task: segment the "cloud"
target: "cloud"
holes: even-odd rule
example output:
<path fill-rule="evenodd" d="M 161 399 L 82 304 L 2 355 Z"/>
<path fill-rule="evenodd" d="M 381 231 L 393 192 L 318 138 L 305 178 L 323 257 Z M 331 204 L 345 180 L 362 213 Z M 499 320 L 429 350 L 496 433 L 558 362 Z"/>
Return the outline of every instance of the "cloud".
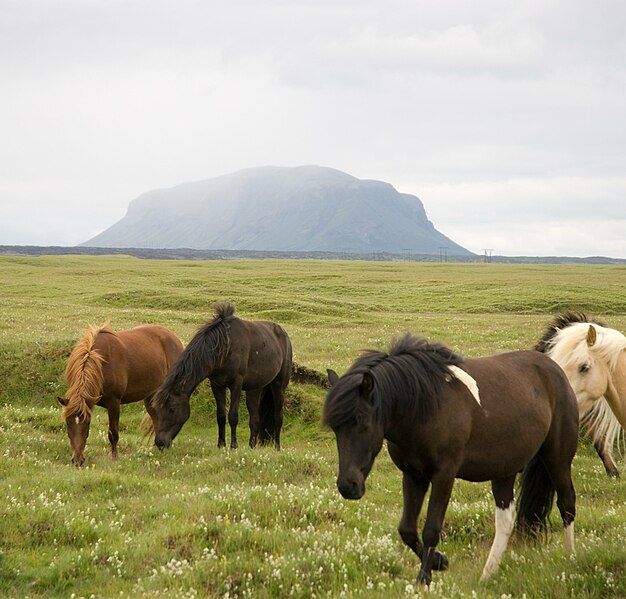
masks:
<path fill-rule="evenodd" d="M 461 244 L 479 253 L 484 248 L 492 248 L 496 253 L 506 255 L 568 255 L 577 256 L 606 255 L 626 258 L 626 237 L 623 233 L 626 228 L 626 178 L 602 179 L 568 177 L 550 179 L 519 179 L 491 182 L 477 182 L 454 185 L 445 184 L 428 186 L 422 190 L 427 212 L 441 230 Z"/>
<path fill-rule="evenodd" d="M 607 249 L 625 255 L 621 230 L 605 225 L 602 239 L 587 236 L 590 219 L 604 224 L 623 220 L 626 161 L 626 5 L 609 0 L 601 10 L 589 1 L 544 3 L 503 1 L 416 3 L 412 1 L 234 1 L 220 5 L 190 1 L 65 1 L 52 3 L 41 1 L 0 3 L 0 73 L 7 92 L 0 97 L 0 206 L 4 217 L 0 242 L 74 243 L 123 216 L 129 201 L 144 191 L 263 164 L 296 165 L 314 162 L 342 169 L 361 177 L 381 179 L 422 198 L 434 223 L 460 242 L 475 248 L 492 231 L 510 232 L 489 242 L 503 253 L 528 253 L 541 246 L 541 253 L 598 254 Z M 518 245 L 513 231 L 537 231 L 537 239 L 520 234 Z"/>

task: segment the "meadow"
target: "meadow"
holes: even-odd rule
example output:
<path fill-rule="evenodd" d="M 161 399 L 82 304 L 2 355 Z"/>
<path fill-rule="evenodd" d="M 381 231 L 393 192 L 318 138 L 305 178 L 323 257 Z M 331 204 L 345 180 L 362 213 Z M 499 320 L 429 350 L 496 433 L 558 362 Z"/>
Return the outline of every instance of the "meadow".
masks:
<path fill-rule="evenodd" d="M 230 299 L 244 318 L 272 319 L 284 325 L 291 337 L 297 362 L 321 371 L 330 366 L 342 374 L 362 348 L 384 348 L 393 337 L 409 330 L 444 342 L 469 357 L 532 346 L 555 313 L 568 309 L 587 310 L 622 331 L 626 330 L 626 266 L 377 263 L 322 261 L 145 261 L 128 257 L 0 257 L 0 597 L 204 597 L 407 597 L 416 595 L 417 560 L 395 532 L 401 512 L 401 476 L 383 449 L 370 476 L 364 498 L 357 502 L 344 501 L 335 489 L 336 453 L 333 435 L 319 424 L 324 392 L 310 385 L 289 386 L 282 452 L 270 448 L 218 450 L 214 406 L 209 387 L 204 383 L 192 399 L 192 416 L 169 451 L 159 452 L 136 429 L 143 415 L 143 405 L 126 406 L 122 411 L 119 461 L 109 459 L 105 411 L 96 409 L 87 448 L 87 466 L 79 470 L 69 465 L 70 450 L 55 397 L 65 392 L 63 370 L 72 346 L 85 326 L 110 320 L 116 330 L 150 322 L 169 326 L 187 342 L 218 300 Z M 478 582 L 494 533 L 493 505 L 488 484 L 456 483 L 440 547 L 451 559 L 448 573 L 435 573 L 429 596 L 440 597 L 626 597 L 626 488 L 623 480 L 609 479 L 589 444 L 582 442 L 573 468 L 578 500 L 576 557 L 566 556 L 556 510 L 547 542 L 534 547 L 514 537 L 498 574 L 485 584 Z M 247 437 L 245 406 L 240 419 L 240 440 Z"/>

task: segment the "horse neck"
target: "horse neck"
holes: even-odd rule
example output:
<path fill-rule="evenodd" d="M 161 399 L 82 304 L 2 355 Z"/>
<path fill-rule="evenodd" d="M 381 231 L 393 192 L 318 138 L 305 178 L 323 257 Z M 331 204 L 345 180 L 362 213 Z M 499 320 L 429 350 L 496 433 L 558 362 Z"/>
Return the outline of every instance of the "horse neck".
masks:
<path fill-rule="evenodd" d="M 421 423 L 416 410 L 404 411 L 397 409 L 392 405 L 387 412 L 388 416 L 383 420 L 384 437 L 393 443 L 401 445 L 405 442 L 407 438 L 414 438 L 417 431 L 421 429 Z"/>
<path fill-rule="evenodd" d="M 215 368 L 210 368 L 209 365 L 201 369 L 190 368 L 190 363 L 184 363 L 192 359 L 187 354 L 181 362 L 175 364 L 173 368 L 178 369 L 169 386 L 171 390 L 176 390 L 177 393 L 187 396 L 191 395 L 203 380 L 211 376 Z M 183 373 L 186 368 L 188 373 Z"/>
<path fill-rule="evenodd" d="M 66 370 L 66 376 L 69 387 L 68 392 L 69 402 L 66 407 L 65 411 L 68 416 L 77 413 L 83 417 L 89 414 L 100 399 L 104 384 L 104 374 L 102 365 L 106 357 L 93 347 L 98 331 L 94 329 L 79 342 L 71 354 Z"/>

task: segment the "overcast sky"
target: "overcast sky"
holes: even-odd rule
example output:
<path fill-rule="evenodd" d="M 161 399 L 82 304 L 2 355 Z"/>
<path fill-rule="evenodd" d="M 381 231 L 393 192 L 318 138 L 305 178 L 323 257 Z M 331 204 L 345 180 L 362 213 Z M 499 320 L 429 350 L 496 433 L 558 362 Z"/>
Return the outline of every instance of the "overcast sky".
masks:
<path fill-rule="evenodd" d="M 622 1 L 473 1 L 261 0 L 217 2 L 81 0 L 61 1 L 0 0 L 0 244 L 74 244 L 85 240 L 124 216 L 129 201 L 146 190 L 219 175 L 249 166 L 319 164 L 344 170 L 358 177 L 386 180 L 402 191 L 420 196 L 434 225 L 468 249 L 479 252 L 487 247 L 506 255 L 626 255 L 626 4 Z"/>

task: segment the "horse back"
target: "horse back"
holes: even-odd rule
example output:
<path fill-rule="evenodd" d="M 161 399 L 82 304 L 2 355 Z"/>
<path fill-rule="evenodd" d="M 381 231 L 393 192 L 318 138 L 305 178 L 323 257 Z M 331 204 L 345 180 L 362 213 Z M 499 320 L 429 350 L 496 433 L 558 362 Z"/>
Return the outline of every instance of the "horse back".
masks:
<path fill-rule="evenodd" d="M 539 450 L 550 434 L 557 430 L 570 437 L 577 435 L 578 419 L 576 400 L 565 375 L 558 365 L 544 355 L 533 351 L 520 351 L 464 361 L 461 366 L 477 383 L 480 404 L 462 382 L 453 380 L 446 385 L 439 410 L 434 418 L 433 427 L 446 428 L 447 434 L 434 443 L 435 451 L 456 453 L 459 465 L 458 477 L 473 481 L 488 480 L 509 476 L 522 469 Z"/>
<path fill-rule="evenodd" d="M 292 352 L 290 340 L 285 330 L 279 325 L 271 321 L 250 321 L 234 318 L 230 324 L 230 348 L 224 368 L 231 372 L 238 372 L 243 378 L 243 389 L 260 389 L 274 381 L 278 377 L 285 378 L 285 386 L 290 378 Z"/>
<path fill-rule="evenodd" d="M 124 404 L 142 400 L 153 394 L 163 380 L 169 369 L 183 349 L 182 344 L 176 335 L 167 328 L 156 325 L 145 325 L 118 332 L 114 334 L 100 332 L 93 346 L 104 356 L 104 385 L 103 400 L 106 401 L 108 397 L 118 397 Z"/>

